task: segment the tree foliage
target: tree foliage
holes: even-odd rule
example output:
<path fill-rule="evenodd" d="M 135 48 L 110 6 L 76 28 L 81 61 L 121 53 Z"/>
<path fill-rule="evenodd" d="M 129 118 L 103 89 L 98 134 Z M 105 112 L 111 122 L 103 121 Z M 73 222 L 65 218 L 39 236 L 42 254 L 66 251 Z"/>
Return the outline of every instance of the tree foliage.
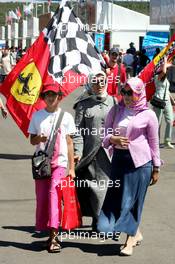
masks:
<path fill-rule="evenodd" d="M 137 2 L 131 1 L 133 2 L 125 1 L 117 1 L 113 0 L 116 4 L 130 9 L 144 14 L 149 15 L 149 2 Z M 5 25 L 5 16 L 8 12 L 10 10 L 15 10 L 19 6 L 20 9 L 23 16 L 23 7 L 24 3 L 19 3 L 9 2 L 7 3 L 0 3 L 0 25 Z M 43 11 L 43 7 L 42 5 L 38 5 L 37 10 L 38 15 L 41 15 Z M 55 11 L 58 5 L 57 3 L 52 3 L 51 6 L 51 11 Z M 45 12 L 47 12 L 47 3 L 45 3 Z M 35 11 L 34 12 L 35 14 Z"/>

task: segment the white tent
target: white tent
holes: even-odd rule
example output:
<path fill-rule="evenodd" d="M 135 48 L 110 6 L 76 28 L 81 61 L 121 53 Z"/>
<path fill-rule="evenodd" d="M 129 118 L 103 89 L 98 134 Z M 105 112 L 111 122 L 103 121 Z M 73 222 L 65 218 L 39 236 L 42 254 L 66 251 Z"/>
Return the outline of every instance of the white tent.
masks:
<path fill-rule="evenodd" d="M 111 31 L 111 37 L 110 46 L 118 46 L 124 50 L 128 49 L 130 42 L 134 42 L 136 49 L 139 49 L 139 43 L 140 37 L 144 37 L 147 31 L 152 31 L 150 24 L 150 20 L 149 16 L 142 14 L 120 6 L 108 2 L 102 1 L 98 1 L 97 4 L 96 22 L 100 30 L 107 30 Z M 168 25 L 163 28 L 159 25 L 155 25 L 154 31 L 164 31 L 165 27 L 168 32 Z M 152 27 L 153 29 L 153 24 Z"/>

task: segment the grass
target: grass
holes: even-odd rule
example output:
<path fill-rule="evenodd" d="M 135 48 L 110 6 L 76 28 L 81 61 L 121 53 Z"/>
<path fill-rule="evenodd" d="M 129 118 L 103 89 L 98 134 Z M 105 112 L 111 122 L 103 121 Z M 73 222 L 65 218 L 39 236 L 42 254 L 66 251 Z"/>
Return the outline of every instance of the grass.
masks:
<path fill-rule="evenodd" d="M 121 6 L 135 11 L 138 12 L 142 13 L 149 16 L 150 12 L 150 2 L 133 2 L 135 1 L 130 2 L 116 1 L 114 0 L 114 1 L 116 4 Z"/>

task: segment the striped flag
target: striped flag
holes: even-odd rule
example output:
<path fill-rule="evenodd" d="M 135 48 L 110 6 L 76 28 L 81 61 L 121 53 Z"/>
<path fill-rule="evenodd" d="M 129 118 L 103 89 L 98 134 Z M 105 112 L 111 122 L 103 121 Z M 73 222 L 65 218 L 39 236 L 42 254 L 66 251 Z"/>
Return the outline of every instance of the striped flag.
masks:
<path fill-rule="evenodd" d="M 155 74 L 156 74 L 159 72 L 164 61 L 164 59 L 165 55 L 170 63 L 175 55 L 175 33 L 167 45 L 151 62 L 139 73 L 138 77 L 141 78 L 146 85 L 146 90 L 147 100 L 149 101 L 154 93 L 155 92 L 154 79 Z"/>

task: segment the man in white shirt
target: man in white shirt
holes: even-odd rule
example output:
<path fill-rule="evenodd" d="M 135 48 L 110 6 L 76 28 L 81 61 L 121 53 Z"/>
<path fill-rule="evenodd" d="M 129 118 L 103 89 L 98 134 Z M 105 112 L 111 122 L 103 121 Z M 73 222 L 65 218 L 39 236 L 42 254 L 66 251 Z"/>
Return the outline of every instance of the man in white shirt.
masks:
<path fill-rule="evenodd" d="M 12 66 L 10 58 L 10 54 L 8 49 L 5 49 L 2 56 L 1 63 L 2 68 L 3 72 L 3 75 L 7 76 L 11 71 L 12 70 Z"/>

